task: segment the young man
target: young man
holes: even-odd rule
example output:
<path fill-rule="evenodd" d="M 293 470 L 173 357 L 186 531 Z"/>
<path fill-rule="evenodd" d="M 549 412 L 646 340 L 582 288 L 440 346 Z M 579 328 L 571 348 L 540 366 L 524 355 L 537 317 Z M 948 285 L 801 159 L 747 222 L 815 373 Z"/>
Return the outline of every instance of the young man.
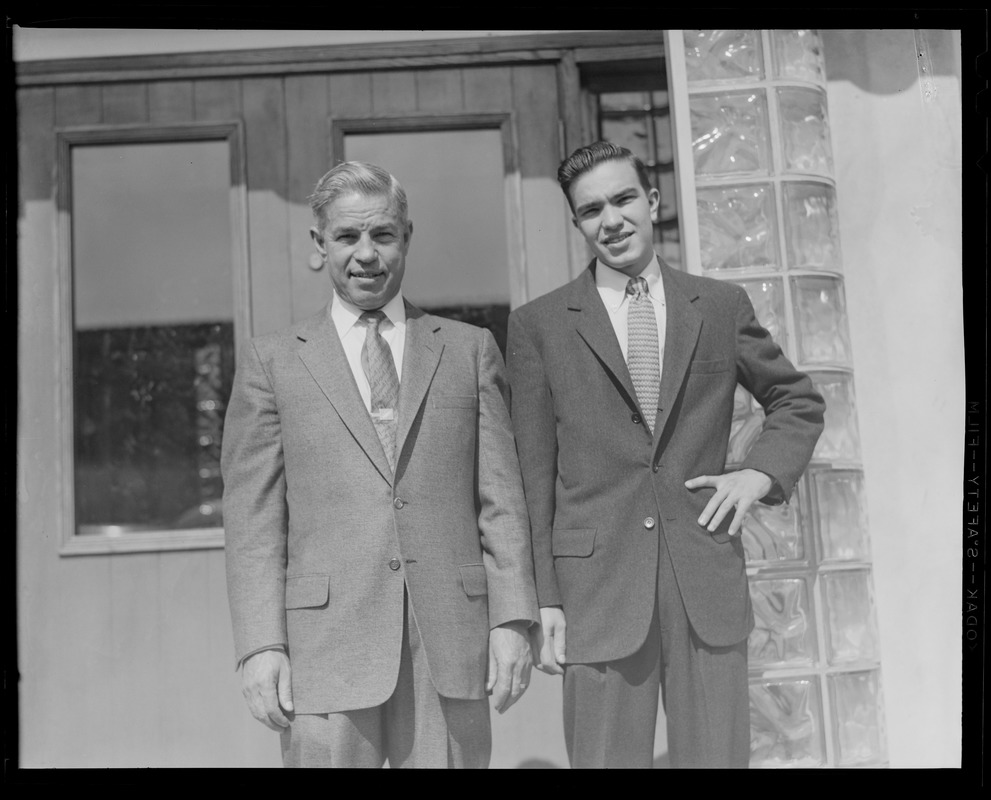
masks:
<path fill-rule="evenodd" d="M 536 643 L 543 671 L 564 675 L 564 725 L 569 758 L 574 767 L 651 767 L 659 685 L 667 713 L 670 762 L 673 767 L 746 767 L 750 756 L 746 642 L 753 623 L 739 526 L 753 502 L 783 503 L 807 464 L 822 428 L 824 405 L 808 377 L 796 371 L 757 321 L 745 291 L 736 285 L 676 272 L 657 258 L 651 241 L 660 199 L 641 162 L 626 149 L 600 141 L 576 151 L 559 167 L 558 178 L 580 230 L 595 256 L 587 270 L 569 284 L 515 310 L 510 317 L 508 351 L 512 413 L 531 524 L 536 581 L 542 624 Z M 750 391 L 767 412 L 764 429 L 739 470 L 724 473 L 736 383 Z"/>
<path fill-rule="evenodd" d="M 537 617 L 526 512 L 507 405 L 502 359 L 489 331 L 428 315 L 403 301 L 401 287 L 412 230 L 405 193 L 394 177 L 377 166 L 347 161 L 322 177 L 311 200 L 317 223 L 310 233 L 328 268 L 335 294 L 324 312 L 285 330 L 251 340 L 242 349 L 225 423 L 223 458 L 227 575 L 236 649 L 245 697 L 255 718 L 281 733 L 286 766 L 381 767 L 487 767 L 491 746 L 487 690 L 501 713 L 527 688 L 531 660 L 526 630 Z"/>

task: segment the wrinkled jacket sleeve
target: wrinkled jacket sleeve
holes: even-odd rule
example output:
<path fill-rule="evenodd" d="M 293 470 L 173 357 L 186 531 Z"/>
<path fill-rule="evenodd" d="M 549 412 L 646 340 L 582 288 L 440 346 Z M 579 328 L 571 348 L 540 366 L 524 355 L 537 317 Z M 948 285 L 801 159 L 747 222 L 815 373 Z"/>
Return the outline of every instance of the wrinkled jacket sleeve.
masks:
<path fill-rule="evenodd" d="M 542 607 L 562 604 L 553 561 L 551 539 L 555 509 L 555 497 L 557 474 L 557 443 L 556 424 L 552 399 L 540 354 L 518 313 L 514 311 L 509 317 L 507 359 L 511 393 L 511 411 L 530 522 L 535 576 L 538 603 Z"/>
<path fill-rule="evenodd" d="M 236 662 L 252 652 L 274 645 L 287 645 L 285 614 L 285 580 L 287 556 L 288 513 L 279 410 L 271 380 L 254 341 L 244 345 L 240 352 L 231 396 L 226 413 L 221 461 L 224 484 L 224 518 L 227 584 L 234 636 Z"/>

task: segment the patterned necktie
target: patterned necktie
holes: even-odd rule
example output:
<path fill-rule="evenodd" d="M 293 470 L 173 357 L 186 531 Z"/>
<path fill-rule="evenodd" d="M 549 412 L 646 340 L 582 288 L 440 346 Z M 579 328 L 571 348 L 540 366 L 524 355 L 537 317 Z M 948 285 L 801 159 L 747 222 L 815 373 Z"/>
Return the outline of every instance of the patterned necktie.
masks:
<path fill-rule="evenodd" d="M 642 277 L 629 279 L 625 292 L 629 298 L 628 319 L 628 340 L 627 363 L 639 403 L 650 431 L 652 432 L 659 400 L 660 375 L 659 343 L 656 317 L 649 295 L 646 280 Z"/>
<path fill-rule="evenodd" d="M 364 342 L 361 353 L 361 364 L 370 387 L 371 401 L 371 416 L 391 468 L 395 469 L 395 448 L 399 386 L 398 376 L 390 347 L 381 334 L 378 328 L 386 316 L 381 310 L 365 311 L 361 317 L 367 328 Z"/>

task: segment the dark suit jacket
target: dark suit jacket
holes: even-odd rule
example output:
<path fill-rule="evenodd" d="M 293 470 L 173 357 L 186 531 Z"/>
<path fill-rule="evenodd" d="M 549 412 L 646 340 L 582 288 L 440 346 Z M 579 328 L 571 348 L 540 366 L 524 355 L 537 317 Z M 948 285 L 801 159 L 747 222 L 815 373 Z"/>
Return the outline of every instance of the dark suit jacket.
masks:
<path fill-rule="evenodd" d="M 537 618 L 527 517 L 508 409 L 503 361 L 489 331 L 432 316 L 409 305 L 397 425 L 397 468 L 393 474 L 355 382 L 328 310 L 288 329 L 252 340 L 242 348 L 225 422 L 222 458 L 228 587 L 237 658 L 272 644 L 288 644 L 295 709 L 299 713 L 326 713 L 380 705 L 392 694 L 398 672 L 404 617 L 404 582 L 425 649 L 433 685 L 442 696 L 484 699 L 489 629 L 512 620 Z"/>
<path fill-rule="evenodd" d="M 823 425 L 824 404 L 807 376 L 796 371 L 757 320 L 746 292 L 737 285 L 677 272 L 661 262 L 667 310 L 666 335 L 659 400 L 653 436 L 645 423 L 620 346 L 595 285 L 594 263 L 573 282 L 515 310 L 510 316 L 508 354 L 512 413 L 531 524 L 539 605 L 563 605 L 567 623 L 566 658 L 573 663 L 612 661 L 635 652 L 645 639 L 655 603 L 659 540 L 658 525 L 662 528 L 690 623 L 702 640 L 713 647 L 734 644 L 746 638 L 753 625 L 742 541 L 728 536 L 730 513 L 713 534 L 696 522 L 714 489 L 687 490 L 683 483 L 691 477 L 724 473 L 736 384 L 740 383 L 765 407 L 766 424 L 742 466 L 764 471 L 777 482 L 771 502 L 785 500 L 807 464 Z"/>

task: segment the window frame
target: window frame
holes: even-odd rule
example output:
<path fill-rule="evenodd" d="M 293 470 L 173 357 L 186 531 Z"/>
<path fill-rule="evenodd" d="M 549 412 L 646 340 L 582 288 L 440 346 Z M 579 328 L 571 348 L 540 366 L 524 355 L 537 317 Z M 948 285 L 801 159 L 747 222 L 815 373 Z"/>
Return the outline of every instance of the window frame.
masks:
<path fill-rule="evenodd" d="M 75 430 L 73 385 L 75 321 L 74 316 L 72 217 L 72 160 L 74 148 L 88 146 L 223 141 L 228 144 L 230 169 L 229 198 L 230 202 L 232 274 L 235 344 L 251 336 L 246 170 L 243 127 L 239 119 L 228 122 L 192 123 L 169 125 L 84 126 L 56 128 L 57 288 L 57 423 L 60 457 L 56 466 L 60 512 L 59 555 L 66 556 L 118 553 L 210 549 L 223 549 L 224 529 L 218 527 L 109 534 L 77 534 L 75 495 Z"/>

